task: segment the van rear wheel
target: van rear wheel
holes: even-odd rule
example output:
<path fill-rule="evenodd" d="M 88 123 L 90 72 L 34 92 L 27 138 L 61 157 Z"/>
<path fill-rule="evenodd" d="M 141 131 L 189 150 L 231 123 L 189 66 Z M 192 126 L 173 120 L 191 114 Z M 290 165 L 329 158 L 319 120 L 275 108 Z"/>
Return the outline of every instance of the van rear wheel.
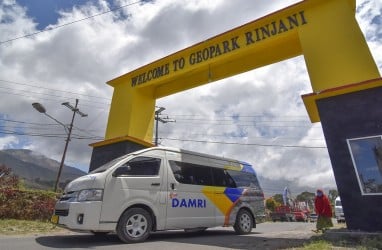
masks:
<path fill-rule="evenodd" d="M 236 233 L 241 235 L 244 234 L 249 234 L 252 230 L 254 223 L 253 217 L 249 211 L 245 209 L 241 209 L 238 213 L 236 219 L 234 226 L 233 226 Z"/>
<path fill-rule="evenodd" d="M 144 209 L 140 208 L 131 208 L 124 212 L 120 218 L 117 227 L 117 234 L 120 240 L 126 243 L 134 243 L 141 242 L 147 239 L 150 234 L 152 226 L 152 219 L 150 213 Z"/>

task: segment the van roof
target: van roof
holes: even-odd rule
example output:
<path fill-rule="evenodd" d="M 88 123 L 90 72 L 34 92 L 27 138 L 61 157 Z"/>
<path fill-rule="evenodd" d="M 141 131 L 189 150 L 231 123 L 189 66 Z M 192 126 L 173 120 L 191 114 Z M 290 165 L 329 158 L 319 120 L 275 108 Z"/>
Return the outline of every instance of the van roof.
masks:
<path fill-rule="evenodd" d="M 173 147 L 168 147 L 160 146 L 158 147 L 152 147 L 144 149 L 134 152 L 130 153 L 133 155 L 137 155 L 142 153 L 145 152 L 157 150 L 161 150 L 171 152 L 175 152 L 180 153 L 193 155 L 216 159 L 224 160 L 228 161 L 251 165 L 245 162 L 230 158 L 221 157 L 219 156 L 202 153 L 197 152 Z"/>
<path fill-rule="evenodd" d="M 252 173 L 256 175 L 257 175 L 256 171 L 251 164 L 247 163 L 248 162 L 240 161 L 235 159 L 222 157 L 201 153 L 196 152 L 182 149 L 173 147 L 165 147 L 161 146 L 159 147 L 152 147 L 144 149 L 134 152 L 127 154 L 130 155 L 137 155 L 141 154 L 145 152 L 154 151 L 161 151 L 172 152 L 191 155 L 210 159 L 219 160 L 225 161 L 229 163 L 240 164 L 242 167 L 242 171 Z"/>

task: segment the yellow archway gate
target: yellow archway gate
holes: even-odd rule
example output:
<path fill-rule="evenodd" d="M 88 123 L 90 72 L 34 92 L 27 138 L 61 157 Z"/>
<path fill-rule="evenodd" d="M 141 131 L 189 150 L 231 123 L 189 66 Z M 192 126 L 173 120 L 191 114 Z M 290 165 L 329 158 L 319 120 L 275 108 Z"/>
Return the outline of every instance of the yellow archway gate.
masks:
<path fill-rule="evenodd" d="M 301 55 L 304 56 L 312 87 L 312 93 L 304 95 L 303 99 L 311 121 L 323 123 L 322 114 L 327 114 L 317 106 L 329 105 L 321 100 L 333 100 L 329 98 L 382 87 L 382 81 L 378 69 L 372 57 L 364 37 L 355 18 L 356 0 L 306 0 L 216 36 L 170 55 L 118 77 L 108 82 L 114 88 L 114 92 L 104 141 L 92 144 L 93 152 L 90 171 L 103 163 L 140 145 L 145 147 L 152 146 L 155 105 L 156 99 L 280 61 Z M 335 168 L 335 148 L 331 149 L 330 139 L 336 139 L 345 145 L 345 138 L 328 138 L 324 128 L 325 134 L 338 188 L 341 195 L 346 194 L 346 187 L 353 182 L 357 182 L 356 178 L 349 180 L 338 177 L 341 171 Z M 347 224 L 355 229 L 363 228 L 358 222 L 354 220 Z M 345 196 L 343 203 L 350 204 L 352 199 Z M 132 148 L 126 149 L 126 142 L 135 144 Z M 374 218 L 382 218 L 382 212 L 376 212 Z M 382 229 L 382 221 L 376 227 Z M 382 200 L 375 200 L 376 205 Z M 346 213 L 351 214 L 349 208 Z M 327 117 L 335 115 L 330 113 Z"/>
<path fill-rule="evenodd" d="M 136 139 L 151 144 L 153 136 L 153 124 L 155 104 L 156 99 L 257 68 L 300 55 L 304 55 L 314 94 L 324 90 L 379 77 L 379 73 L 362 33 L 355 18 L 355 0 L 306 0 L 192 46 L 130 72 L 108 82 L 108 84 L 114 87 L 114 91 L 104 143 L 111 139 Z M 312 106 L 307 106 L 312 122 L 319 121 L 319 117 Z"/>

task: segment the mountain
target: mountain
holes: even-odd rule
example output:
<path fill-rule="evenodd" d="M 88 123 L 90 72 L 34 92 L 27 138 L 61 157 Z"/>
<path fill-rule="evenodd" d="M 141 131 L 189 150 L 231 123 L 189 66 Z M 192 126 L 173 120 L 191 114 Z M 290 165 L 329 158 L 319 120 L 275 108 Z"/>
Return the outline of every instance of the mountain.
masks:
<path fill-rule="evenodd" d="M 24 180 L 25 186 L 30 188 L 45 189 L 52 189 L 55 183 L 60 164 L 60 163 L 36 152 L 24 149 L 7 149 L 5 150 L 0 150 L 0 164 L 3 164 L 7 167 L 12 169 L 13 174 Z M 86 173 L 76 168 L 64 165 L 60 178 L 60 187 L 62 187 L 68 182 L 78 177 L 85 175 Z"/>

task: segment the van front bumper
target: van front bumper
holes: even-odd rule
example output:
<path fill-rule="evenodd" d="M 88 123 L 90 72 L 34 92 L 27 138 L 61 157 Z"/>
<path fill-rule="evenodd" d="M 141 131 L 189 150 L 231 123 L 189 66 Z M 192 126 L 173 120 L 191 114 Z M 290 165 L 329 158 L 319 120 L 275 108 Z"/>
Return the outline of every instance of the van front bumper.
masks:
<path fill-rule="evenodd" d="M 101 201 L 90 201 L 88 202 L 57 202 L 55 208 L 54 214 L 50 221 L 58 225 L 72 230 L 89 231 L 96 231 L 101 230 L 99 220 L 101 211 L 102 203 Z"/>

